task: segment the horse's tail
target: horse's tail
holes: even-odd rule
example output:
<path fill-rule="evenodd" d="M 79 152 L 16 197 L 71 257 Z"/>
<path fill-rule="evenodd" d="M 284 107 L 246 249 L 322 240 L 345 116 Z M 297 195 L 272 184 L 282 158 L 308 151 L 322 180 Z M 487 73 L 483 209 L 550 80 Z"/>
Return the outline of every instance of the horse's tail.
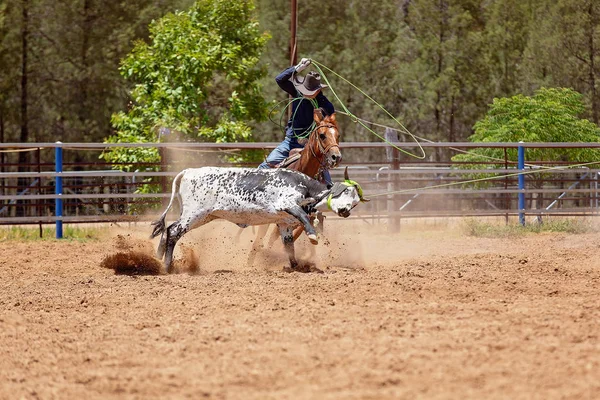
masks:
<path fill-rule="evenodd" d="M 150 237 L 151 239 L 156 237 L 164 232 L 166 228 L 165 220 L 167 214 L 169 210 L 172 206 L 176 193 L 179 189 L 179 185 L 182 178 L 186 170 L 183 170 L 177 175 L 173 181 L 172 188 L 172 194 L 168 205 L 165 211 L 164 211 L 159 219 L 151 223 L 154 227 L 153 231 Z"/>

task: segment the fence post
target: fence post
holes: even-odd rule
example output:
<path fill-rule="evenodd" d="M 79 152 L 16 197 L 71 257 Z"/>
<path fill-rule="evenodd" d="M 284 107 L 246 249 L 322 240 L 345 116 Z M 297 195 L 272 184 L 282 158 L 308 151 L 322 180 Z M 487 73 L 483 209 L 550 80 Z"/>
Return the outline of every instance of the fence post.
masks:
<path fill-rule="evenodd" d="M 168 148 L 164 147 L 158 147 L 158 151 L 160 159 L 160 172 L 167 172 L 169 166 L 168 159 Z M 161 127 L 159 130 L 159 142 L 166 142 L 169 137 L 171 133 L 171 128 Z M 168 184 L 168 176 L 161 176 L 160 179 L 161 193 L 167 193 L 171 190 Z M 163 196 L 162 201 L 162 207 L 166 208 L 169 202 L 169 198 Z"/>
<path fill-rule="evenodd" d="M 390 170 L 397 171 L 399 170 L 400 163 L 400 154 L 398 150 L 391 146 L 386 146 L 386 155 L 387 161 L 391 163 Z M 399 212 L 400 207 L 398 197 L 391 195 L 387 195 L 387 207 L 388 215 Z M 388 191 L 398 191 L 400 185 L 399 181 L 400 177 L 398 173 L 388 174 L 388 181 L 394 181 L 387 184 Z M 386 127 L 384 135 L 385 139 L 390 143 L 395 144 L 399 142 L 398 131 Z M 399 232 L 401 223 L 401 215 L 397 215 L 390 218 L 388 228 L 390 232 Z"/>
<path fill-rule="evenodd" d="M 63 187 L 62 176 L 58 175 L 55 179 L 55 194 L 58 196 L 55 200 L 55 215 L 57 218 L 63 216 L 63 201 L 61 197 L 63 193 Z M 55 149 L 55 173 L 63 173 L 63 150 L 61 146 L 63 144 L 59 141 L 56 141 L 57 146 Z M 63 239 L 63 220 L 56 219 L 56 239 Z"/>
<path fill-rule="evenodd" d="M 518 187 L 519 191 L 518 195 L 519 223 L 523 226 L 525 226 L 525 212 L 524 214 L 525 206 L 525 193 L 523 192 L 525 188 L 525 178 L 524 174 L 525 160 L 525 148 L 522 146 L 518 146 L 518 169 L 520 173 L 518 177 Z M 518 143 L 524 143 L 522 140 Z"/>
<path fill-rule="evenodd" d="M 41 193 L 41 149 L 39 146 L 37 149 L 37 171 L 39 175 L 37 181 L 37 194 L 40 195 Z M 38 200 L 38 205 L 36 208 L 37 210 L 36 214 L 39 216 L 43 215 L 44 206 L 39 203 L 42 200 Z M 41 239 L 43 236 L 43 228 L 41 220 L 39 223 L 39 235 Z"/>

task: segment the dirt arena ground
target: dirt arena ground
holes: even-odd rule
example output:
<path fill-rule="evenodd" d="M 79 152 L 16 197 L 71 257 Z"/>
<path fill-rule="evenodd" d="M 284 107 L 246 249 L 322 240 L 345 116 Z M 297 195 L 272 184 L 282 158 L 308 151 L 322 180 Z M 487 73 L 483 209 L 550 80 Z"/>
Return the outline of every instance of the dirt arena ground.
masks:
<path fill-rule="evenodd" d="M 100 267 L 105 258 L 120 251 L 151 252 L 156 243 L 146 240 L 150 227 L 112 227 L 105 239 L 85 241 L 3 241 L 0 248 L 0 399 L 108 399 L 190 398 L 234 399 L 600 399 L 600 242 L 598 234 L 573 235 L 550 233 L 507 239 L 468 238 L 455 226 L 406 226 L 395 236 L 362 222 L 331 222 L 329 242 L 318 247 L 318 262 L 324 273 L 282 273 L 285 260 L 276 250 L 260 257 L 252 268 L 244 265 L 253 232 L 248 228 L 235 244 L 236 228 L 216 222 L 183 238 L 186 261 L 200 260 L 197 274 L 142 276 L 116 275 L 113 270 Z"/>

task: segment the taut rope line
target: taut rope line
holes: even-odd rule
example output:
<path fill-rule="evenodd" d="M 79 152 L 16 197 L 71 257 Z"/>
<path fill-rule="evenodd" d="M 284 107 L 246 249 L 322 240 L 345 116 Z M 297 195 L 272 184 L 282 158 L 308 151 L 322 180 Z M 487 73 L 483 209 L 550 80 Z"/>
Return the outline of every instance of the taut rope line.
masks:
<path fill-rule="evenodd" d="M 419 188 L 405 189 L 403 190 L 386 192 L 375 194 L 370 195 L 370 197 L 376 197 L 386 195 L 392 195 L 413 192 L 428 189 L 440 188 L 484 181 L 500 179 L 522 175 L 526 175 L 543 172 L 543 171 L 531 170 L 533 171 L 527 171 L 515 173 L 505 174 L 500 176 L 494 177 L 482 178 L 451 183 L 428 186 Z M 579 167 L 596 164 L 600 164 L 600 160 L 592 162 L 577 164 L 564 167 L 546 167 L 545 171 L 552 170 L 564 170 Z M 491 174 L 495 172 L 490 171 Z"/>
<path fill-rule="evenodd" d="M 497 161 L 502 163 L 509 162 L 514 164 L 516 161 L 505 160 L 505 159 L 475 153 L 471 151 L 464 150 L 454 147 L 448 147 L 448 149 L 461 153 L 474 156 L 493 161 Z M 395 128 L 369 121 L 364 119 L 358 118 L 360 120 L 365 123 L 380 127 L 402 132 L 404 132 Z M 530 167 L 541 168 L 539 169 L 553 168 L 534 164 L 526 163 L 523 165 Z M 435 144 L 437 142 L 421 137 L 415 135 L 416 138 L 422 141 L 429 143 Z M 346 112 L 339 111 L 340 114 L 345 115 L 351 118 L 355 118 L 357 117 L 344 113 Z"/>

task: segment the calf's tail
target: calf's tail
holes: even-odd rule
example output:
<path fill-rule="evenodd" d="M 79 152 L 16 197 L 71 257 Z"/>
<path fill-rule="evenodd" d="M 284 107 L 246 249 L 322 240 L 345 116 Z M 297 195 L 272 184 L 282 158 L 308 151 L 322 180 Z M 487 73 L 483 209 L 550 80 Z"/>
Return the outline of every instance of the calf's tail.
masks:
<path fill-rule="evenodd" d="M 186 170 L 184 170 L 177 175 L 173 181 L 172 188 L 172 193 L 169 204 L 159 219 L 151 223 L 154 227 L 153 231 L 150 237 L 151 239 L 156 237 L 164 232 L 166 228 L 165 220 L 168 212 L 171 207 L 172 207 L 174 199 L 178 190 L 179 190 L 179 185 L 182 178 Z"/>

